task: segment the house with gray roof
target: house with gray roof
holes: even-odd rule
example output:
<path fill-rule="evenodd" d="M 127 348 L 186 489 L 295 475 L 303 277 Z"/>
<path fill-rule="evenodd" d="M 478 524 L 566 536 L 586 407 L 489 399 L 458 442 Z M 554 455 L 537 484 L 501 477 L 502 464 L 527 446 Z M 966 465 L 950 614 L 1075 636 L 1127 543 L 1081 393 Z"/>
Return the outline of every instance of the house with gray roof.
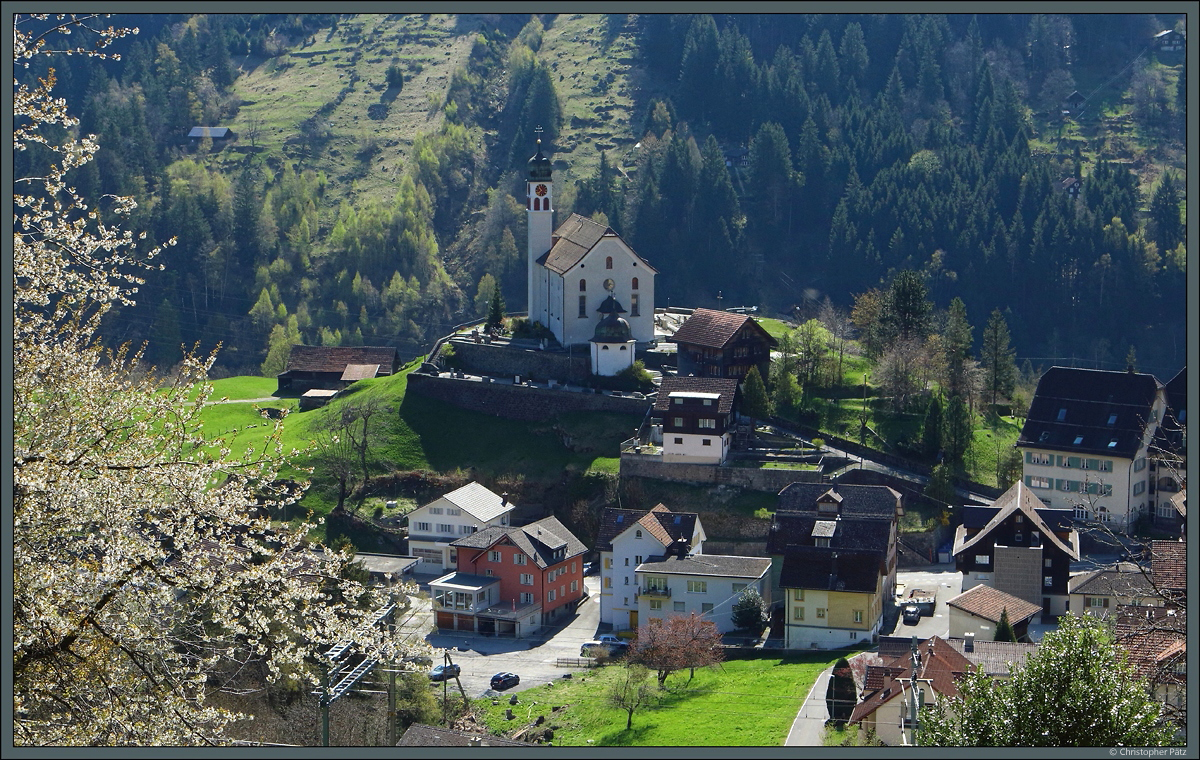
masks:
<path fill-rule="evenodd" d="M 1143 605 L 1158 606 L 1165 603 L 1154 588 L 1149 571 L 1136 563 L 1122 562 L 1110 567 L 1082 573 L 1071 578 L 1069 584 L 1069 611 L 1078 616 L 1088 614 L 1105 618 L 1115 615 L 1118 605 Z"/>
<path fill-rule="evenodd" d="M 718 631 L 725 633 L 736 629 L 732 617 L 733 609 L 746 589 L 752 589 L 765 599 L 769 594 L 769 573 L 771 562 L 770 558 L 723 555 L 707 555 L 688 552 L 684 542 L 669 548 L 666 554 L 649 557 L 635 568 L 635 599 L 640 624 L 674 615 L 688 615 L 694 613 L 716 624 Z"/>
<path fill-rule="evenodd" d="M 494 526 L 507 527 L 515 505 L 508 501 L 507 494 L 496 494 L 477 482 L 471 482 L 407 514 L 409 553 L 421 561 L 413 571 L 420 574 L 442 574 L 447 568 L 457 567 L 456 549 L 450 544 L 457 539 Z"/>
<path fill-rule="evenodd" d="M 439 630 L 476 632 L 488 635 L 524 637 L 573 613 L 578 603 L 586 597 L 582 566 L 587 547 L 552 515 L 521 527 L 495 525 L 450 542 L 457 562 L 454 570 L 430 582 L 433 611 Z"/>

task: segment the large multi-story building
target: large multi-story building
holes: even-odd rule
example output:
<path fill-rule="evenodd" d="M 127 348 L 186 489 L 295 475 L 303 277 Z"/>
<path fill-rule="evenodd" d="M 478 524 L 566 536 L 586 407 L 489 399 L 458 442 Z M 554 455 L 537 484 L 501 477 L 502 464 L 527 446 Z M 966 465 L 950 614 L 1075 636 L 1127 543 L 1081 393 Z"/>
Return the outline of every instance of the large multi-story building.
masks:
<path fill-rule="evenodd" d="M 522 637 L 571 613 L 585 595 L 582 561 L 587 548 L 553 516 L 519 527 L 493 526 L 452 542 L 451 546 L 456 550 L 456 569 L 429 583 L 438 629 L 478 632 L 493 635 Z"/>
<path fill-rule="evenodd" d="M 1153 513 L 1152 474 L 1149 467 L 1151 444 L 1168 405 L 1163 385 L 1151 374 L 1053 367 L 1040 378 L 1029 412 L 1016 446 L 1023 452 L 1023 483 L 1034 491 L 1046 507 L 1070 510 L 1076 518 L 1101 521 L 1118 530 L 1127 530 L 1139 517 Z"/>
<path fill-rule="evenodd" d="M 783 600 L 786 647 L 792 648 L 836 648 L 872 640 L 879 632 L 886 605 L 890 605 L 895 590 L 896 576 L 898 519 L 903 513 L 901 494 L 886 486 L 815 483 L 793 483 L 780 491 L 776 513 L 768 535 L 767 552 L 772 556 L 772 596 Z"/>

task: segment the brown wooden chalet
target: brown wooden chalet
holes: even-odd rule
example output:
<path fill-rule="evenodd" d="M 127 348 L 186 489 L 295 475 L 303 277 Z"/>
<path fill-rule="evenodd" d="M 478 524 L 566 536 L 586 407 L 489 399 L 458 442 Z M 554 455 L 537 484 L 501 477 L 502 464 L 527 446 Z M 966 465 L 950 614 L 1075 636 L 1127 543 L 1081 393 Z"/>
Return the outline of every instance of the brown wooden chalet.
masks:
<path fill-rule="evenodd" d="M 1070 564 L 1080 558 L 1078 531 L 1072 528 L 1070 511 L 1048 509 L 1023 482 L 1018 481 L 990 506 L 963 506 L 962 511 L 963 522 L 956 530 L 953 551 L 958 571 L 963 573 L 963 591 L 978 585 L 991 586 L 1042 607 L 1045 614 L 1060 615 L 1068 612 Z"/>
<path fill-rule="evenodd" d="M 664 436 L 684 433 L 709 435 L 720 437 L 733 430 L 738 399 L 738 384 L 736 379 L 708 377 L 664 377 L 660 386 L 652 415 L 662 420 Z"/>
<path fill-rule="evenodd" d="M 395 347 L 351 346 L 332 347 L 296 345 L 292 348 L 286 371 L 278 375 L 278 393 L 302 393 L 314 389 L 334 391 L 342 389 L 358 380 L 390 375 L 399 369 L 399 357 Z"/>
<path fill-rule="evenodd" d="M 665 340 L 678 344 L 678 372 L 679 376 L 720 377 L 743 379 L 752 366 L 757 366 L 760 374 L 765 380 L 768 375 L 771 348 L 777 345 L 777 341 L 749 315 L 697 308 L 673 336 Z"/>

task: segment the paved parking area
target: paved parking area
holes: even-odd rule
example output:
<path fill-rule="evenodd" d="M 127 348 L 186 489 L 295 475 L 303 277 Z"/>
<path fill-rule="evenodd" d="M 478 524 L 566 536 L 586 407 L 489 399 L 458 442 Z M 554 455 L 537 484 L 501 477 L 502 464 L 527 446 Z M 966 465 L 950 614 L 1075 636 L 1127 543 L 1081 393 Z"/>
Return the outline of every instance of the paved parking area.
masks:
<path fill-rule="evenodd" d="M 882 635 L 909 636 L 916 635 L 923 640 L 931 636 L 947 637 L 949 632 L 949 620 L 946 602 L 961 593 L 962 585 L 962 575 L 954 569 L 952 564 L 929 566 L 897 573 L 897 596 L 909 597 L 912 590 L 921 589 L 936 597 L 936 604 L 933 616 L 922 616 L 916 625 L 905 624 L 896 610 L 894 627 L 881 631 Z"/>
<path fill-rule="evenodd" d="M 461 667 L 460 681 L 468 696 L 474 698 L 490 693 L 490 677 L 501 672 L 512 672 L 520 676 L 520 684 L 501 693 L 508 695 L 550 682 L 562 681 L 564 675 L 586 673 L 586 668 L 561 668 L 556 665 L 559 658 L 579 658 L 581 644 L 595 638 L 599 624 L 599 576 L 584 578 L 590 596 L 578 609 L 576 616 L 564 627 L 543 632 L 537 637 L 525 639 L 501 638 L 459 633 L 431 633 L 424 638 L 435 649 L 434 664 L 442 662 L 442 650 L 447 650 L 452 661 Z M 452 681 L 447 688 L 457 691 L 457 687 Z"/>

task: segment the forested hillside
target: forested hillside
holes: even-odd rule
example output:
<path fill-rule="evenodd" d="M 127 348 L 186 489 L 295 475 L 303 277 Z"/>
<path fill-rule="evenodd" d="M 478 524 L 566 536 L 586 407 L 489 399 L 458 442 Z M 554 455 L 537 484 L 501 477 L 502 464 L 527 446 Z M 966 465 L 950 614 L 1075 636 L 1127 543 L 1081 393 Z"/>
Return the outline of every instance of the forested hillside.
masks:
<path fill-rule="evenodd" d="M 102 147 L 74 180 L 83 195 L 129 194 L 140 202 L 129 228 L 149 230 L 148 244 L 178 237 L 130 305 L 108 315 L 104 331 L 112 342 L 149 340 L 149 357 L 164 367 L 178 360 L 180 343 L 223 344 L 220 365 L 227 373 L 278 373 L 291 343 L 394 345 L 413 356 L 451 325 L 483 313 L 494 280 L 512 311 L 524 308 L 525 274 L 521 176 L 538 126 L 555 159 L 559 214 L 600 215 L 662 272 L 656 289 L 660 305 L 758 305 L 769 313 L 812 315 L 826 297 L 847 312 L 863 292 L 887 289 L 900 271 L 917 272 L 939 311 L 961 297 L 970 323 L 982 326 L 996 308 L 1005 315 L 1019 360 L 1121 369 L 1132 345 L 1140 368 L 1169 378 L 1185 359 L 1184 53 L 1157 51 L 1153 35 L 1182 23 L 1182 17 L 1142 15 L 361 15 L 117 16 L 142 32 L 121 42 L 123 61 L 53 58 L 58 92 Z M 194 126 L 230 127 L 233 139 L 188 138 Z M 15 176 L 34 176 L 36 156 L 18 152 Z M 45 62 L 17 76 L 46 76 Z"/>

